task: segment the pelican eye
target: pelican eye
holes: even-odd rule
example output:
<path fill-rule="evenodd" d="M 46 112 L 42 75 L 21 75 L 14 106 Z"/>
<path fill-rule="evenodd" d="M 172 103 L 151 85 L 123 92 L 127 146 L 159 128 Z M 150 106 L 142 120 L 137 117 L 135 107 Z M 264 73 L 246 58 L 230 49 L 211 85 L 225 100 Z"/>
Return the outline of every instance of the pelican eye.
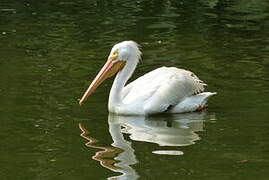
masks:
<path fill-rule="evenodd" d="M 113 52 L 113 56 L 114 55 L 118 54 L 118 50 L 116 50 Z"/>
<path fill-rule="evenodd" d="M 109 59 L 111 61 L 115 60 L 118 56 L 118 50 L 115 50 L 112 55 Z"/>

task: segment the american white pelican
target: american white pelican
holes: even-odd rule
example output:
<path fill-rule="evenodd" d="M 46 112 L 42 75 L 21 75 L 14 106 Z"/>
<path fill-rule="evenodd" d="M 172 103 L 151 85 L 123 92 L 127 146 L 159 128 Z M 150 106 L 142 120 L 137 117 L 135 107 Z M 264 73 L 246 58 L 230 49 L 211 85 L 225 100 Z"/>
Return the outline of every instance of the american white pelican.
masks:
<path fill-rule="evenodd" d="M 108 106 L 109 111 L 116 114 L 137 115 L 145 115 L 156 114 L 165 112 L 170 113 L 179 113 L 190 112 L 203 109 L 209 97 L 217 93 L 203 92 L 206 84 L 202 81 L 193 73 L 189 71 L 172 67 L 162 67 L 154 70 L 142 76 L 125 86 L 126 83 L 133 73 L 141 57 L 141 51 L 140 51 L 137 43 L 133 41 L 124 41 L 113 46 L 107 61 L 80 100 L 79 102 L 80 106 L 86 98 L 93 93 L 96 88 L 106 79 L 117 73 L 110 92 Z"/>

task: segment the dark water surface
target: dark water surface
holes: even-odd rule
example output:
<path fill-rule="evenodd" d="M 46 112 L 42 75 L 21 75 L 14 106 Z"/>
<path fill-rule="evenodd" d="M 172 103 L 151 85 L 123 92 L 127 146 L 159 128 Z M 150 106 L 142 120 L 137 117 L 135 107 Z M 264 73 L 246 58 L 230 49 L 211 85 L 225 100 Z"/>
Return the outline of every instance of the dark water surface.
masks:
<path fill-rule="evenodd" d="M 264 180 L 269 178 L 269 22 L 269 0 L 232 0 L 228 1 L 216 0 L 117 0 L 86 1 L 64 0 L 42 0 L 38 1 L 28 0 L 0 0 L 0 174 L 0 179 L 6 180 L 21 179 L 104 179 L 108 178 L 129 179 L 173 179 Z M 79 106 L 77 102 L 92 79 L 104 63 L 112 45 L 123 40 L 136 40 L 142 46 L 143 58 L 132 80 L 160 66 L 175 66 L 192 70 L 209 85 L 207 90 L 219 93 L 209 101 L 209 108 L 204 112 L 146 118 L 140 117 L 124 117 L 109 115 L 106 104 L 112 79 L 105 82 L 83 106 Z"/>

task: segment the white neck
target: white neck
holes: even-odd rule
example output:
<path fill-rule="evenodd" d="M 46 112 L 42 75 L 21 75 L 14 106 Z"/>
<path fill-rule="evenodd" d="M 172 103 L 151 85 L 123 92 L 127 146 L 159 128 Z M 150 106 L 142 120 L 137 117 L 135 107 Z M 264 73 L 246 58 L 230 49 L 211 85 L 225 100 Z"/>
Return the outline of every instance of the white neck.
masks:
<path fill-rule="evenodd" d="M 121 106 L 123 104 L 122 101 L 122 91 L 129 78 L 130 78 L 134 71 L 138 62 L 138 60 L 135 56 L 131 56 L 129 60 L 126 63 L 126 64 L 122 70 L 118 72 L 114 80 L 111 90 L 110 89 L 109 101 L 108 105 L 110 110 L 114 111 L 113 108 L 114 110 L 117 106 Z"/>

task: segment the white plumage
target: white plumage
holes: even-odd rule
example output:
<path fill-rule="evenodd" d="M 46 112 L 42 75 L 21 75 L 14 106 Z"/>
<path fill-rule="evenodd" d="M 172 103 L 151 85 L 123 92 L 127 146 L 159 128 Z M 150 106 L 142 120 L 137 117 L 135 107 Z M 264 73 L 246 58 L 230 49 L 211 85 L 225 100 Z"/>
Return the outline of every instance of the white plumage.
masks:
<path fill-rule="evenodd" d="M 115 45 L 112 49 L 107 62 L 103 69 L 98 74 L 100 81 L 103 81 L 106 77 L 102 79 L 102 73 L 108 65 L 113 70 L 111 63 L 118 64 L 117 72 L 118 72 L 111 89 L 109 99 L 109 111 L 118 114 L 128 114 L 145 115 L 161 113 L 179 113 L 195 111 L 202 109 L 205 105 L 209 97 L 217 93 L 205 92 L 203 87 L 207 85 L 202 81 L 193 73 L 187 70 L 175 68 L 176 67 L 162 67 L 154 70 L 142 76 L 125 86 L 127 81 L 133 73 L 140 58 L 141 53 L 136 43 L 132 41 L 125 41 Z M 92 87 L 93 91 L 101 82 L 95 82 L 98 81 L 98 76 L 88 90 Z M 88 97 L 87 91 L 82 98 L 81 102 Z M 94 82 L 98 84 L 94 87 Z"/>

